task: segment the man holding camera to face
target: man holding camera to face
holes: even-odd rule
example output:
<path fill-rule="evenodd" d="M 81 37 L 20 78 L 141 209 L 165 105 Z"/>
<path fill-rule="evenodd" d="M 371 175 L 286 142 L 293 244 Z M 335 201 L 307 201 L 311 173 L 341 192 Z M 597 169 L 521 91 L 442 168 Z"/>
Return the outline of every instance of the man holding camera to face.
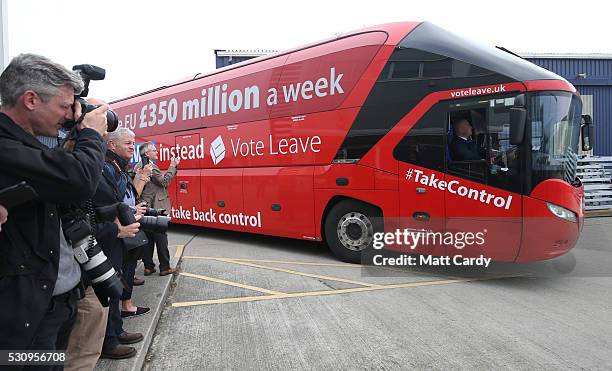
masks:
<path fill-rule="evenodd" d="M 124 281 L 126 284 L 119 304 L 119 298 L 112 300 L 109 306 L 109 316 L 101 356 L 102 358 L 119 359 L 129 358 L 136 355 L 135 347 L 126 346 L 143 340 L 142 334 L 126 332 L 123 328 L 122 311 L 131 311 L 140 315 L 148 312 L 150 308 L 142 307 L 135 307 L 131 300 L 135 267 L 143 245 L 146 244 L 146 238 L 141 239 L 144 233 L 133 236 L 123 235 L 121 229 L 111 223 L 100 224 L 99 229 L 107 238 L 99 240 L 102 247 L 117 269 L 121 270 Z M 140 216 L 141 210 L 136 205 L 137 192 L 127 171 L 128 163 L 133 154 L 134 148 L 134 133 L 126 128 L 120 128 L 106 136 L 108 149 L 103 170 L 103 176 L 94 197 L 94 204 L 101 206 L 113 204 L 118 202 L 131 206 Z"/>
<path fill-rule="evenodd" d="M 176 174 L 180 158 L 173 157 L 170 162 L 170 166 L 164 175 L 155 163 L 151 162 L 144 167 L 151 166 L 152 172 L 150 177 L 150 181 L 145 184 L 140 198 L 151 208 L 168 211 L 171 207 L 170 200 L 167 189 L 169 184 Z M 147 231 L 147 236 L 149 240 L 149 244 L 145 249 L 143 256 L 143 260 L 145 267 L 144 272 L 145 276 L 152 275 L 155 271 L 155 265 L 153 261 L 153 252 L 156 245 L 159 262 L 160 275 L 163 276 L 176 273 L 176 269 L 170 267 L 167 235 L 165 231 Z M 158 151 L 153 142 L 146 142 L 140 146 L 139 150 L 142 160 L 158 161 Z M 143 162 L 136 165 L 135 170 L 143 169 Z"/>
<path fill-rule="evenodd" d="M 4 298 L 0 312 L 0 349 L 65 350 L 75 317 L 81 277 L 81 270 L 62 231 L 58 205 L 80 203 L 92 197 L 100 180 L 106 147 L 102 137 L 107 131 L 107 106 L 103 105 L 82 116 L 80 104 L 74 104 L 74 96 L 83 90 L 83 81 L 79 75 L 46 58 L 31 54 L 23 54 L 14 58 L 0 77 L 0 97 L 2 104 L 0 111 L 0 189 L 25 181 L 40 196 L 8 209 L 10 216 L 0 231 L 0 297 Z M 35 136 L 58 136 L 58 129 L 67 121 L 77 121 L 73 152 L 62 149 L 50 149 L 36 140 Z"/>

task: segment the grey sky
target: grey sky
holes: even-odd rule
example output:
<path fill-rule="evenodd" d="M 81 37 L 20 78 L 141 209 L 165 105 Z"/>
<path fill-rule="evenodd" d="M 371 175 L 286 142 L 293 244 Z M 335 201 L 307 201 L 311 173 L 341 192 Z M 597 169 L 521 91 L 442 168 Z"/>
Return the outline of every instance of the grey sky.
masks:
<path fill-rule="evenodd" d="M 41 54 L 68 66 L 84 63 L 96 64 L 108 70 L 106 80 L 92 82 L 90 96 L 112 100 L 150 89 L 181 78 L 214 69 L 214 49 L 269 49 L 282 50 L 330 37 L 336 33 L 387 22 L 427 20 L 454 32 L 490 45 L 500 45 L 517 52 L 559 52 L 612 53 L 610 22 L 610 4 L 596 1 L 555 1 L 519 0 L 505 1 L 485 0 L 439 1 L 433 0 L 411 1 L 341 1 L 319 0 L 297 1 L 278 0 L 246 1 L 210 1 L 50 0 L 8 0 L 9 58 L 26 51 Z"/>

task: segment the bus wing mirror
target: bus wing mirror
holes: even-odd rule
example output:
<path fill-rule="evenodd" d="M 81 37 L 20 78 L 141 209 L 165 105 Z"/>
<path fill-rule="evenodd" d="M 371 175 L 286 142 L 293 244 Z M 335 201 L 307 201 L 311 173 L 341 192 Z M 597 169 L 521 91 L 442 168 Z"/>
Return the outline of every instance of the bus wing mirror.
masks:
<path fill-rule="evenodd" d="M 526 117 L 526 109 L 522 107 L 511 107 L 510 110 L 510 145 L 518 145 L 522 143 L 524 137 Z"/>
<path fill-rule="evenodd" d="M 594 127 L 592 123 L 591 115 L 582 115 L 581 135 L 582 139 L 582 151 L 592 151 L 592 144 L 594 140 Z"/>

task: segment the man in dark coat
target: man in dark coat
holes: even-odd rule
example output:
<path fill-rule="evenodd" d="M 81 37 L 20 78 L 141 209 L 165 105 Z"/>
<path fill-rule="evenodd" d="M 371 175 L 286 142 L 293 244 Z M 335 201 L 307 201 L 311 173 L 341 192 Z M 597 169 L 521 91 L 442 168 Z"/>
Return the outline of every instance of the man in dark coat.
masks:
<path fill-rule="evenodd" d="M 128 128 L 119 128 L 114 132 L 109 134 L 106 139 L 110 144 L 106 156 L 103 175 L 93 200 L 96 207 L 104 206 L 126 201 L 126 193 L 135 194 L 134 187 L 125 170 L 129 161 L 118 154 L 123 152 L 117 149 L 117 143 L 125 141 L 129 142 L 121 147 L 125 152 L 130 148 L 133 153 L 134 135 Z M 125 237 L 134 237 L 139 228 L 139 222 L 124 227 L 117 223 L 106 222 L 97 224 L 97 237 L 102 249 L 118 271 L 121 271 L 130 292 L 132 288 L 130 279 L 134 279 L 134 271 L 126 269 L 126 261 L 129 257 L 125 244 Z M 144 339 L 142 334 L 126 332 L 123 328 L 123 322 L 118 298 L 113 298 L 109 304 L 109 313 L 104 340 L 102 348 L 101 358 L 118 359 L 130 358 L 136 355 L 136 348 L 125 345 L 136 343 Z M 142 307 L 140 310 L 146 313 L 150 309 Z"/>
<path fill-rule="evenodd" d="M 451 160 L 456 161 L 481 160 L 482 158 L 479 153 L 477 143 L 471 138 L 472 134 L 472 127 L 468 120 L 462 119 L 454 123 L 453 127 L 454 129 L 454 135 L 449 145 L 449 149 Z"/>
<path fill-rule="evenodd" d="M 79 125 L 73 152 L 61 149 L 49 149 L 38 141 L 34 136 L 57 136 L 62 122 L 80 118 L 80 105 L 73 110 L 74 95 L 82 91 L 83 83 L 78 75 L 43 57 L 30 54 L 23 54 L 14 58 L 0 77 L 0 97 L 2 101 L 0 112 L 0 189 L 25 180 L 37 193 L 39 198 L 8 209 L 8 219 L 0 230 L 0 295 L 2 302 L 0 309 L 0 349 L 65 349 L 76 311 L 76 289 L 81 276 L 77 266 L 78 280 L 67 282 L 66 267 L 75 267 L 71 248 L 66 242 L 61 230 L 57 204 L 80 203 L 93 195 L 101 175 L 105 149 L 102 137 L 106 132 L 106 112 L 109 108 L 104 105 L 86 115 Z"/>

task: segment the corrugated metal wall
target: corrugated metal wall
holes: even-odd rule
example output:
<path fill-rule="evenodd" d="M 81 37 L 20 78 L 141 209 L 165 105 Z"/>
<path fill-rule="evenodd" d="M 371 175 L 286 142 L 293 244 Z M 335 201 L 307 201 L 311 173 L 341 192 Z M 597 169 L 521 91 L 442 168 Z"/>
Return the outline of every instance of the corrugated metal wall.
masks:
<path fill-rule="evenodd" d="M 242 62 L 243 61 L 254 58 L 253 56 L 244 57 L 240 56 L 217 56 L 216 59 L 216 69 L 221 68 L 230 65 Z"/>
<path fill-rule="evenodd" d="M 596 129 L 596 139 L 594 145 L 593 154 L 597 156 L 612 156 L 612 59 L 590 59 L 568 58 L 525 58 L 528 60 L 553 72 L 565 78 L 577 88 L 581 95 L 588 95 L 592 96 L 592 104 L 593 108 L 592 116 Z"/>

